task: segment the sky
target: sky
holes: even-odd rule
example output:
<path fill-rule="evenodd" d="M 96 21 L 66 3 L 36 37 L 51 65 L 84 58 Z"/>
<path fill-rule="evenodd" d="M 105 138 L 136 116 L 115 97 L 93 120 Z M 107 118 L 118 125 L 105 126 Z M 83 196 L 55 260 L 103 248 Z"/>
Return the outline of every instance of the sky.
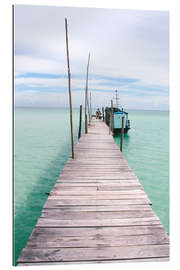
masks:
<path fill-rule="evenodd" d="M 40 107 L 69 107 L 65 34 L 65 16 L 68 21 L 69 45 L 72 93 L 72 101 L 73 107 L 79 107 L 80 104 L 84 104 L 84 100 L 88 55 L 90 51 L 89 82 L 89 91 L 92 97 L 92 107 L 110 106 L 110 100 L 115 98 L 115 90 L 118 90 L 121 105 L 126 109 L 169 110 L 169 13 L 165 11 L 153 11 L 87 8 L 78 8 L 46 6 L 37 6 L 15 5 L 14 30 L 14 63 L 15 77 L 14 84 L 15 106 Z"/>

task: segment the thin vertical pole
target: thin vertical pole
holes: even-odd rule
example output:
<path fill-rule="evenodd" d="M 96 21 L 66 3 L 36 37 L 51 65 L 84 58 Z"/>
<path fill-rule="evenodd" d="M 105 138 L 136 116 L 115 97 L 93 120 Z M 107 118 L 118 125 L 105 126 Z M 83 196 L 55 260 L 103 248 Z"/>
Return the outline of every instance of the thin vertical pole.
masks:
<path fill-rule="evenodd" d="M 88 133 L 88 123 L 87 110 L 88 108 L 89 120 L 90 118 L 89 109 L 88 94 L 88 78 L 89 66 L 90 58 L 90 54 L 89 52 L 88 59 L 87 69 L 86 78 L 86 82 L 85 97 L 85 133 Z"/>
<path fill-rule="evenodd" d="M 87 103 L 86 92 L 86 88 L 85 90 L 85 132 L 87 135 L 88 131 L 87 118 Z"/>
<path fill-rule="evenodd" d="M 104 107 L 102 107 L 103 120 L 104 123 Z"/>
<path fill-rule="evenodd" d="M 69 56 L 68 39 L 68 31 L 67 22 L 67 18 L 65 18 L 65 22 L 66 38 L 66 42 L 67 58 L 68 74 L 68 81 L 69 95 L 69 99 L 70 113 L 70 117 L 71 133 L 71 137 L 72 153 L 72 157 L 74 160 L 74 140 L 73 129 L 72 112 L 72 106 L 71 89 L 71 78 L 70 69 Z"/>
<path fill-rule="evenodd" d="M 110 110 L 109 117 L 109 136 L 111 133 L 111 112 Z"/>
<path fill-rule="evenodd" d="M 113 114 L 113 110 L 114 112 L 113 107 L 113 100 L 111 100 L 111 127 L 112 137 L 113 135 L 113 118 L 114 120 Z"/>
<path fill-rule="evenodd" d="M 81 132 L 82 120 L 82 105 L 80 105 L 80 112 L 79 123 L 79 127 L 78 138 L 79 140 L 81 136 Z"/>
<path fill-rule="evenodd" d="M 88 118 L 86 113 L 85 115 L 85 132 L 87 135 L 88 131 Z"/>
<path fill-rule="evenodd" d="M 105 108 L 105 122 L 107 125 L 107 108 Z"/>
<path fill-rule="evenodd" d="M 91 91 L 90 94 L 90 121 L 91 123 L 92 115 L 92 109 L 91 96 Z"/>
<path fill-rule="evenodd" d="M 120 151 L 122 152 L 123 141 L 124 133 L 124 115 L 122 118 L 121 134 L 121 138 L 120 147 Z"/>

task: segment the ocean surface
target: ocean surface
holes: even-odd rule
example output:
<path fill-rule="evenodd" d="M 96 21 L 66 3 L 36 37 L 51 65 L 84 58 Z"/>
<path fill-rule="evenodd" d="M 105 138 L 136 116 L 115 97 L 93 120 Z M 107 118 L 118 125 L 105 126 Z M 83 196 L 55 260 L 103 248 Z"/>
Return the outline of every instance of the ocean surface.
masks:
<path fill-rule="evenodd" d="M 14 261 L 16 261 L 22 249 L 25 245 L 41 213 L 42 208 L 48 196 L 46 193 L 52 189 L 59 175 L 71 154 L 71 143 L 69 117 L 69 109 L 41 108 L 16 108 L 14 112 Z M 152 202 L 152 207 L 169 233 L 169 113 L 158 111 L 135 111 L 129 110 L 129 118 L 131 122 L 131 130 L 124 136 L 123 154 L 130 166 L 138 177 L 149 197 Z M 75 143 L 78 141 L 79 109 L 73 109 L 73 119 Z M 120 145 L 120 136 L 115 136 L 115 142 Z M 82 129 L 84 131 L 84 123 Z"/>

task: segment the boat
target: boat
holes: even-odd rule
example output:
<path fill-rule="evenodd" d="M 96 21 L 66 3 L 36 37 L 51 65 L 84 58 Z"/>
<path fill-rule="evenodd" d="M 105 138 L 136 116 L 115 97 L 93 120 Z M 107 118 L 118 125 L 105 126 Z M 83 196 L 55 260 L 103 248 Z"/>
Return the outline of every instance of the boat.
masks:
<path fill-rule="evenodd" d="M 120 104 L 119 101 L 118 92 L 119 91 L 115 90 L 116 95 L 115 100 L 115 107 L 113 107 L 113 132 L 114 134 L 119 133 L 121 132 L 122 124 L 122 117 L 124 117 L 124 133 L 127 133 L 130 128 L 130 120 L 128 118 L 128 112 L 124 111 L 124 110 Z M 110 125 L 111 109 L 111 107 L 106 107 L 105 110 L 105 121 L 108 126 Z"/>

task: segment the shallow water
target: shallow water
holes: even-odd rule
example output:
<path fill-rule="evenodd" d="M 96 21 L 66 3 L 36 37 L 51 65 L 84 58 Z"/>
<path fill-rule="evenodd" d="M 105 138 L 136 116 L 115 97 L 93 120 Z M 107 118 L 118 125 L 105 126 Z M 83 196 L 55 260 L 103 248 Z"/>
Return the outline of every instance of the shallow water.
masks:
<path fill-rule="evenodd" d="M 169 112 L 153 111 L 129 111 L 129 118 L 131 122 L 131 130 L 124 136 L 123 147 L 123 154 L 132 169 L 139 179 L 152 203 L 152 208 L 158 216 L 168 232 L 169 232 Z M 119 146 L 120 144 L 120 135 L 113 138 Z"/>
<path fill-rule="evenodd" d="M 14 233 L 15 237 L 14 246 L 14 250 L 15 262 L 18 257 L 22 248 L 26 245 L 27 240 L 41 213 L 41 210 L 48 196 L 46 193 L 50 191 L 53 187 L 68 158 L 71 156 L 71 143 L 69 119 L 69 109 L 43 109 L 15 108 L 15 115 L 14 148 L 15 160 L 14 167 L 15 171 L 14 176 L 14 210 L 15 220 Z M 73 118 L 75 143 L 77 142 L 77 138 L 79 121 L 79 110 L 73 110 Z"/>
<path fill-rule="evenodd" d="M 15 239 L 14 244 L 14 259 L 16 261 L 22 249 L 25 245 L 41 213 L 42 208 L 47 198 L 46 193 L 52 189 L 67 160 L 71 155 L 71 144 L 69 118 L 69 109 L 25 108 L 16 108 L 15 112 L 14 151 L 15 158 L 14 167 L 14 213 L 15 217 L 14 230 Z M 169 116 L 168 112 L 147 111 L 129 111 L 129 118 L 131 121 L 131 129 L 128 134 L 124 136 L 123 154 L 131 167 L 140 180 L 152 203 L 152 207 L 161 220 L 168 232 L 169 232 L 169 154 Z M 73 109 L 73 116 L 75 143 L 77 143 L 77 139 L 79 120 L 79 110 Z M 119 146 L 120 141 L 120 137 L 116 135 L 115 140 Z"/>

